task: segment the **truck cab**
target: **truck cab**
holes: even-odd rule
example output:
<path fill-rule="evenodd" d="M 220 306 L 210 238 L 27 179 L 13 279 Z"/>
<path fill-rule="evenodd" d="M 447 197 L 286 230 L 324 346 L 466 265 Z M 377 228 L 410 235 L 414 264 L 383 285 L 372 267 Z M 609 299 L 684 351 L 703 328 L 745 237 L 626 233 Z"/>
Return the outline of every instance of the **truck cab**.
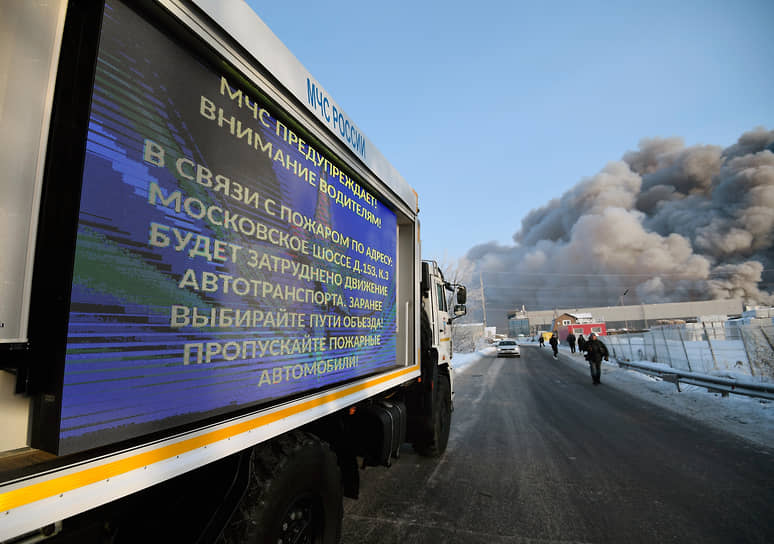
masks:
<path fill-rule="evenodd" d="M 466 314 L 466 290 L 464 286 L 446 281 L 440 268 L 436 262 L 425 260 L 422 264 L 422 310 L 427 313 L 432 331 L 432 347 L 437 353 L 439 365 L 450 364 L 452 357 L 452 321 Z M 456 301 L 451 309 L 452 297 L 456 292 Z"/>

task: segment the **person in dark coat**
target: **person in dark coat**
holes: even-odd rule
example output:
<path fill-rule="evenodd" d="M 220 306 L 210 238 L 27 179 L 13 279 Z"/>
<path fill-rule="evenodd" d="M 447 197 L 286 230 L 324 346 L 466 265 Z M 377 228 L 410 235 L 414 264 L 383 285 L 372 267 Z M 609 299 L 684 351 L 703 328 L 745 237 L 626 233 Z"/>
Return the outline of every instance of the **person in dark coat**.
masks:
<path fill-rule="evenodd" d="M 595 333 L 591 333 L 588 340 L 585 344 L 586 358 L 589 362 L 591 375 L 593 384 L 596 385 L 600 384 L 601 372 L 601 360 L 609 361 L 609 353 L 604 343 L 598 339 Z"/>
<path fill-rule="evenodd" d="M 539 336 L 539 344 L 541 348 L 544 347 L 544 338 L 542 334 L 542 332 Z"/>
<path fill-rule="evenodd" d="M 573 353 L 574 354 L 576 350 L 575 348 L 576 338 L 572 331 L 570 331 L 566 338 L 566 340 L 570 348 L 572 354 Z"/>
<path fill-rule="evenodd" d="M 558 338 L 556 333 L 553 333 L 553 334 L 549 341 L 553 351 L 553 356 L 555 359 L 558 358 Z"/>
<path fill-rule="evenodd" d="M 578 346 L 578 350 L 581 352 L 585 351 L 585 348 L 586 340 L 583 335 L 584 334 L 580 334 L 577 341 Z"/>

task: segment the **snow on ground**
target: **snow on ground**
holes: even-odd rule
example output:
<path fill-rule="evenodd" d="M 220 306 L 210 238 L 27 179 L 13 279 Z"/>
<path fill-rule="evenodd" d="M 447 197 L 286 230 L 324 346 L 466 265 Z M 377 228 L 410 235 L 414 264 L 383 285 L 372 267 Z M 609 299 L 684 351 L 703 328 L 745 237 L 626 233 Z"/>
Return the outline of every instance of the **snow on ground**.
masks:
<path fill-rule="evenodd" d="M 613 387 L 692 419 L 700 421 L 712 427 L 727 431 L 759 445 L 774 449 L 774 402 L 733 394 L 725 397 L 718 393 L 712 393 L 701 387 L 685 384 L 680 385 L 682 392 L 678 392 L 676 385 L 636 371 L 619 367 L 615 362 L 604 362 L 603 367 L 602 381 L 605 386 Z M 496 351 L 495 347 L 486 347 L 474 353 L 454 353 L 453 365 L 457 374 L 464 373 L 476 362 L 482 359 L 495 357 Z M 579 372 L 588 373 L 588 364 L 580 354 L 570 355 L 569 348 L 560 348 L 560 359 Z"/>

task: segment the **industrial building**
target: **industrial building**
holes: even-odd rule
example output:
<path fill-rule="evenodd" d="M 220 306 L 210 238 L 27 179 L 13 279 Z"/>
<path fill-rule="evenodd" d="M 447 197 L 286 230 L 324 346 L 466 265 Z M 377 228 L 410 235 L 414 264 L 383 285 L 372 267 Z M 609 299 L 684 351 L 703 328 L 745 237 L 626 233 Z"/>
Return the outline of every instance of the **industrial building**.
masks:
<path fill-rule="evenodd" d="M 541 330 L 552 330 L 554 320 L 563 314 L 590 314 L 595 322 L 604 322 L 608 330 L 615 329 L 647 329 L 662 320 L 675 320 L 694 321 L 701 316 L 724 316 L 724 318 L 737 318 L 742 316 L 744 308 L 741 299 L 729 299 L 692 302 L 684 302 L 576 308 L 561 308 L 535 311 L 523 310 L 516 311 L 508 315 L 509 335 L 515 337 L 528 328 L 530 336 Z"/>

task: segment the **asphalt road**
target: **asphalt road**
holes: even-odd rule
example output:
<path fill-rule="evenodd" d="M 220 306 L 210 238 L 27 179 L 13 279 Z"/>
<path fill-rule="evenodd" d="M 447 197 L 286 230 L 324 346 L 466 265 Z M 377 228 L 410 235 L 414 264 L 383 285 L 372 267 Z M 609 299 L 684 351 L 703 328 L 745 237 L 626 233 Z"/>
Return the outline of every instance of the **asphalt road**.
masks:
<path fill-rule="evenodd" d="M 416 543 L 607 542 L 613 543 L 696 542 L 774 542 L 774 451 L 689 420 L 627 394 L 604 382 L 596 388 L 577 364 L 552 360 L 549 348 L 524 347 L 521 359 L 487 358 L 470 366 L 456 381 L 455 407 L 448 450 L 439 460 L 420 457 L 408 445 L 401 449 L 401 457 L 390 468 L 370 467 L 361 473 L 361 499 L 345 501 L 343 544 Z"/>

